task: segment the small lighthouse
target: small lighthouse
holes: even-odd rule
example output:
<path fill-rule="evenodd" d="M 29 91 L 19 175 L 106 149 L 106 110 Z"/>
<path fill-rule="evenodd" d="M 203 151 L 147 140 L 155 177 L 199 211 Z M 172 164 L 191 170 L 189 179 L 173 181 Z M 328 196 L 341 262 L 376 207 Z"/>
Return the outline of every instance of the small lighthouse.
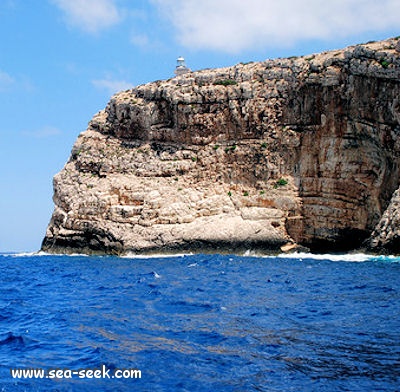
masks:
<path fill-rule="evenodd" d="M 187 73 L 192 71 L 186 66 L 185 61 L 185 60 L 181 55 L 177 60 L 177 65 L 174 72 L 176 76 L 179 76 Z"/>

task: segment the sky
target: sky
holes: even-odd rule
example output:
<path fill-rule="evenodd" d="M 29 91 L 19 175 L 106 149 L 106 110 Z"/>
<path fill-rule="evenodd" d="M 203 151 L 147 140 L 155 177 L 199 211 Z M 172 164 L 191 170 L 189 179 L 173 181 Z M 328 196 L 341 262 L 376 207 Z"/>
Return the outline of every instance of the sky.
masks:
<path fill-rule="evenodd" d="M 74 142 L 79 134 L 84 131 L 94 114 L 103 109 L 114 93 L 142 84 L 172 77 L 177 57 L 184 56 L 188 67 L 194 70 L 234 65 L 238 63 L 309 54 L 400 35 L 400 0 L 394 0 L 278 0 L 23 0 L 0 0 L 0 80 L 0 170 L 1 180 L 0 207 L 0 252 L 30 252 L 39 250 L 54 207 L 52 199 L 52 177 L 61 170 L 68 159 Z"/>

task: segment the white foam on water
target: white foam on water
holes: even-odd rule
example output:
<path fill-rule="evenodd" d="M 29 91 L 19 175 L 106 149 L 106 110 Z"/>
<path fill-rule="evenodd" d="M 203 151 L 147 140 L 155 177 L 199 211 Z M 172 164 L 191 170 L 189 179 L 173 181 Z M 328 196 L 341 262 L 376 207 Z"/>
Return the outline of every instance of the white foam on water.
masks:
<path fill-rule="evenodd" d="M 15 257 L 28 257 L 45 256 L 49 256 L 51 255 L 41 251 L 38 251 L 34 252 L 29 252 L 9 253 L 5 253 L 1 254 L 4 256 Z"/>
<path fill-rule="evenodd" d="M 400 263 L 400 256 L 390 255 L 376 255 L 361 253 L 329 254 L 316 254 L 303 252 L 283 253 L 276 255 L 263 255 L 252 250 L 248 250 L 241 255 L 247 257 L 257 257 L 269 259 L 279 258 L 284 259 L 296 259 L 300 261 L 307 259 L 308 260 L 326 260 L 338 262 L 366 262 L 370 261 L 381 262 L 387 262 Z M 36 257 L 40 256 L 61 257 L 102 257 L 100 256 L 93 256 L 85 254 L 54 254 L 41 251 L 35 252 L 22 252 L 16 253 L 10 252 L 0 253 L 1 256 L 6 257 Z M 155 259 L 160 258 L 164 259 L 173 258 L 181 258 L 195 255 L 192 253 L 160 254 L 141 255 L 133 253 L 128 253 L 119 257 L 129 259 Z M 189 267 L 197 266 L 197 263 L 189 265 Z M 233 262 L 233 257 L 228 260 Z"/>
<path fill-rule="evenodd" d="M 376 260 L 377 256 L 368 254 L 360 253 L 336 254 L 317 254 L 301 252 L 295 253 L 284 254 L 280 254 L 274 257 L 281 258 L 287 258 L 303 260 L 303 259 L 322 260 L 336 261 L 357 262 L 363 262 Z"/>
<path fill-rule="evenodd" d="M 7 256 L 16 257 L 25 257 L 40 256 L 39 252 L 23 252 L 19 253 L 14 253 L 6 254 Z"/>
<path fill-rule="evenodd" d="M 49 253 L 41 251 L 36 251 L 38 252 L 30 252 L 10 253 L 3 253 L 2 256 L 17 257 L 36 257 L 41 256 L 60 257 L 89 257 L 89 255 L 83 254 L 57 254 Z"/>
<path fill-rule="evenodd" d="M 275 255 L 266 255 L 256 251 L 252 250 L 248 250 L 242 254 L 245 257 L 256 257 L 273 259 L 278 258 L 304 260 L 302 259 L 322 260 L 339 261 L 354 262 L 379 261 L 379 260 L 383 261 L 389 258 L 397 258 L 394 256 L 378 256 L 369 254 L 361 253 L 326 254 L 317 254 L 304 252 L 282 253 Z"/>
<path fill-rule="evenodd" d="M 132 253 L 128 253 L 119 257 L 123 258 L 132 259 L 145 259 L 164 258 L 180 258 L 193 255 L 193 253 L 188 253 L 168 254 L 159 254 L 143 255 Z"/>

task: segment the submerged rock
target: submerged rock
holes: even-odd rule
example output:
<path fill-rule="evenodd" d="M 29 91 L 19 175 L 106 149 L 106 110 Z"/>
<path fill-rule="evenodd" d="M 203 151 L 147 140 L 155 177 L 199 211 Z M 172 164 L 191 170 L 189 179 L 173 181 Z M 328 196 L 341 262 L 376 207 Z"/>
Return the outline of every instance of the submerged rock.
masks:
<path fill-rule="evenodd" d="M 170 80 L 153 82 L 114 95 L 105 109 L 94 116 L 87 129 L 78 137 L 67 164 L 54 178 L 54 212 L 41 248 L 48 252 L 122 253 L 129 252 L 144 253 L 156 251 L 239 251 L 249 249 L 277 251 L 288 243 L 309 247 L 313 250 L 345 250 L 357 248 L 367 241 L 369 248 L 382 250 L 387 242 L 377 234 L 381 227 L 389 227 L 393 209 L 397 211 L 396 201 L 389 202 L 399 185 L 400 127 L 400 61 L 396 38 L 309 56 L 238 65 L 226 68 L 186 73 Z M 398 226 L 394 225 L 390 232 L 391 249 L 398 249 Z"/>

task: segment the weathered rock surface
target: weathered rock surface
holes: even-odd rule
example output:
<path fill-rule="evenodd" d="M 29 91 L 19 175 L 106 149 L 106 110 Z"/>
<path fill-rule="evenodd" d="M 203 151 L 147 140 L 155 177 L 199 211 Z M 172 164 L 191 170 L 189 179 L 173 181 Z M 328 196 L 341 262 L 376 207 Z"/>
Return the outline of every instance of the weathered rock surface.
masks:
<path fill-rule="evenodd" d="M 400 126 L 400 57 L 397 38 L 315 55 L 238 65 L 227 68 L 193 72 L 165 81 L 157 81 L 114 95 L 105 110 L 97 113 L 75 143 L 70 159 L 63 169 L 54 179 L 54 197 L 55 209 L 42 246 L 43 250 L 53 252 L 85 252 L 114 253 L 189 250 L 236 251 L 249 249 L 276 250 L 286 244 L 285 249 L 292 249 L 291 243 L 306 246 L 314 250 L 346 250 L 367 244 L 370 249 L 400 249 L 398 225 L 392 218 L 398 212 L 399 196 L 391 197 L 399 186 Z"/>
<path fill-rule="evenodd" d="M 380 221 L 373 232 L 367 244 L 370 249 L 384 253 L 389 253 L 400 254 L 400 191 L 399 189 L 395 191 L 389 206 L 384 213 Z"/>

